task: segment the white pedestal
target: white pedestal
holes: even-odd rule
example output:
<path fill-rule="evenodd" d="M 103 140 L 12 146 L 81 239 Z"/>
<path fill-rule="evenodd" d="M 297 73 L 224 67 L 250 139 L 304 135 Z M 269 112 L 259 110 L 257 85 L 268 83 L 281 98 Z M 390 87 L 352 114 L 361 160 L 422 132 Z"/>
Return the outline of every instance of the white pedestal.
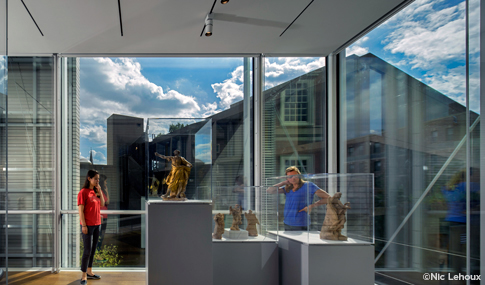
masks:
<path fill-rule="evenodd" d="M 146 284 L 154 284 L 181 285 L 190 284 L 213 285 L 213 272 L 211 226 L 212 207 L 210 203 L 194 201 L 174 202 L 157 201 L 147 201 L 146 233 Z"/>
<path fill-rule="evenodd" d="M 247 239 L 248 237 L 248 231 L 240 229 L 239 231 L 234 231 L 229 229 L 225 229 L 223 236 L 224 238 L 229 239 Z"/>
<path fill-rule="evenodd" d="M 287 285 L 293 285 L 328 284 L 337 285 L 341 284 L 345 285 L 350 284 L 374 284 L 374 246 L 370 243 L 356 240 L 342 241 L 328 241 L 317 239 L 312 236 L 305 233 L 301 235 L 294 233 L 283 234 L 280 232 L 278 245 L 279 249 L 280 265 L 279 269 L 280 275 L 280 284 Z"/>

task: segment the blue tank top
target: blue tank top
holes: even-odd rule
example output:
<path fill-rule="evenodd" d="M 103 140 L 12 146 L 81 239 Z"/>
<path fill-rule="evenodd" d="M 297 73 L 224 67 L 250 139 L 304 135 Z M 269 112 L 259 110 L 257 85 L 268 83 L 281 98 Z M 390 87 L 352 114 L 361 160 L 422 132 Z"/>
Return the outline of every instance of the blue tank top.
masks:
<path fill-rule="evenodd" d="M 298 212 L 312 203 L 314 194 L 320 188 L 311 182 L 305 182 L 303 186 L 294 192 L 291 189 L 287 194 L 285 191 L 286 199 L 284 211 L 284 223 L 291 226 L 308 226 L 308 215 L 306 211 Z"/>

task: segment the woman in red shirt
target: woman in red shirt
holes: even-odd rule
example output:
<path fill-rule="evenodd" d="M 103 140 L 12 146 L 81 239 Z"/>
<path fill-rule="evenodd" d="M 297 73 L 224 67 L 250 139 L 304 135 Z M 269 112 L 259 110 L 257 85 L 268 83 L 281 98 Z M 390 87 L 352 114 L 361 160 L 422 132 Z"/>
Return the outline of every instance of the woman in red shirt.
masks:
<path fill-rule="evenodd" d="M 81 265 L 82 276 L 80 284 L 87 284 L 87 279 L 100 279 L 100 275 L 95 275 L 92 271 L 92 266 L 99 234 L 101 221 L 100 208 L 105 205 L 104 197 L 101 193 L 101 189 L 99 185 L 99 173 L 94 170 L 89 170 L 86 177 L 83 187 L 78 194 L 78 208 L 80 219 L 84 249 Z"/>

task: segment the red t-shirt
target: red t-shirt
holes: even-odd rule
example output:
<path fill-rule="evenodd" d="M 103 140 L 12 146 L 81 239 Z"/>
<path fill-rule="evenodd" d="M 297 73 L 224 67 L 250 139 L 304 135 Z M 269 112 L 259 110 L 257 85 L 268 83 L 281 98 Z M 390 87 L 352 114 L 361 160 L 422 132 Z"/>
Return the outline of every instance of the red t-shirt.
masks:
<path fill-rule="evenodd" d="M 100 207 L 101 201 L 96 195 L 95 191 L 93 189 L 83 188 L 78 194 L 77 202 L 78 206 L 80 205 L 84 205 L 84 215 L 85 221 L 87 226 L 96 226 L 101 224 Z"/>

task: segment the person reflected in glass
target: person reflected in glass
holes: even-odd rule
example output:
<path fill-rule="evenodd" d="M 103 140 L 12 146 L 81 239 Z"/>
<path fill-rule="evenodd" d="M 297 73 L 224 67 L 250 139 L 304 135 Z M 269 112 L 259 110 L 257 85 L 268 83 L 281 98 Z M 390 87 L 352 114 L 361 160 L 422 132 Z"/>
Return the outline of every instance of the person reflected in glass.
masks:
<path fill-rule="evenodd" d="M 235 185 L 233 190 L 234 191 L 232 192 L 237 194 L 237 204 L 240 205 L 241 209 L 243 209 L 244 205 L 244 196 L 245 190 L 244 192 L 245 187 L 244 182 L 244 177 L 241 175 L 240 175 L 236 177 L 235 181 Z"/>
<path fill-rule="evenodd" d="M 101 193 L 104 199 L 105 203 L 100 209 L 103 210 L 108 210 L 108 206 L 110 201 L 109 197 L 107 181 L 108 177 L 104 174 L 100 174 L 100 182 L 99 184 L 101 189 Z M 104 239 L 105 231 L 106 233 L 108 214 L 101 214 L 101 226 L 99 239 L 97 245 L 97 249 L 98 253 L 101 251 L 102 244 Z M 95 256 L 96 261 L 101 262 L 107 261 L 98 254 L 96 257 Z"/>
<path fill-rule="evenodd" d="M 466 189 L 466 168 L 456 173 L 455 173 L 441 191 L 446 201 L 447 209 L 446 216 L 440 226 L 440 248 L 447 249 L 449 253 L 446 259 L 448 267 L 456 272 L 463 272 L 462 269 L 466 267 L 466 261 L 464 257 L 466 253 L 466 227 L 467 219 L 466 214 L 467 210 Z M 470 170 L 470 217 L 472 227 L 476 218 L 479 207 L 480 177 L 480 172 L 478 168 L 471 167 Z"/>
<path fill-rule="evenodd" d="M 302 179 L 300 170 L 295 166 L 291 166 L 285 170 L 286 180 L 276 184 L 266 190 L 269 193 L 281 193 L 285 194 L 286 198 L 284 210 L 284 227 L 285 231 L 304 231 L 308 230 L 308 215 L 311 211 L 311 209 L 320 205 L 326 204 L 329 194 L 320 188 L 312 182 L 307 182 Z M 314 195 L 319 196 L 320 200 L 313 204 L 310 203 L 313 201 Z"/>
<path fill-rule="evenodd" d="M 78 194 L 77 201 L 81 227 L 84 249 L 82 257 L 81 266 L 82 276 L 80 284 L 87 284 L 87 279 L 100 279 L 101 277 L 93 273 L 92 267 L 100 231 L 101 219 L 100 211 L 101 207 L 105 206 L 105 201 L 103 196 L 101 193 L 101 188 L 99 184 L 100 176 L 98 172 L 94 170 L 89 170 L 82 188 Z"/>

